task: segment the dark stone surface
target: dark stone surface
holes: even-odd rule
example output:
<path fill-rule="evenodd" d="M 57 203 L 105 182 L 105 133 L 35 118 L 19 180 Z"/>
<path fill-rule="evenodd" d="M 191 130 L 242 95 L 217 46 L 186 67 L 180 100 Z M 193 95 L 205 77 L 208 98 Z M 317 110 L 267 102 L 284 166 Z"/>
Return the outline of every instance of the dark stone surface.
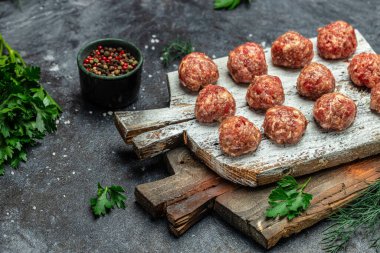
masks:
<path fill-rule="evenodd" d="M 176 66 L 164 69 L 160 63 L 160 51 L 165 43 L 177 37 L 191 39 L 196 49 L 218 57 L 225 56 L 231 48 L 248 40 L 269 43 L 282 33 L 290 29 L 296 30 L 308 37 L 316 36 L 317 27 L 338 19 L 346 20 L 359 29 L 376 51 L 380 53 L 380 6 L 376 0 L 367 1 L 323 0 L 310 1 L 298 0 L 289 1 L 257 0 L 249 7 L 243 5 L 234 11 L 213 11 L 211 1 L 136 0 L 132 1 L 58 0 L 21 0 L 21 11 L 8 1 L 0 1 L 0 31 L 11 45 L 21 52 L 27 62 L 38 65 L 42 68 L 42 83 L 64 109 L 57 133 L 46 137 L 38 146 L 30 149 L 28 162 L 15 171 L 7 169 L 6 175 L 0 178 L 0 252 L 263 252 L 262 248 L 214 216 L 209 216 L 178 239 L 169 234 L 165 220 L 152 221 L 134 202 L 133 190 L 136 185 L 166 177 L 166 172 L 160 157 L 146 161 L 137 161 L 130 147 L 124 144 L 114 126 L 111 115 L 84 102 L 80 94 L 75 56 L 80 46 L 87 41 L 108 36 L 128 39 L 141 47 L 146 58 L 140 100 L 126 109 L 131 110 L 165 107 L 169 101 L 165 73 L 174 70 Z M 129 196 L 126 210 L 113 210 L 108 216 L 95 220 L 89 209 L 89 199 L 95 195 L 97 182 L 107 185 L 119 184 L 125 187 Z M 271 252 L 322 252 L 320 244 L 321 233 L 328 223 L 324 222 L 280 243 Z M 349 245 L 347 252 L 369 252 L 367 243 L 358 235 Z M 153 34 L 161 41 L 155 44 L 150 43 Z"/>

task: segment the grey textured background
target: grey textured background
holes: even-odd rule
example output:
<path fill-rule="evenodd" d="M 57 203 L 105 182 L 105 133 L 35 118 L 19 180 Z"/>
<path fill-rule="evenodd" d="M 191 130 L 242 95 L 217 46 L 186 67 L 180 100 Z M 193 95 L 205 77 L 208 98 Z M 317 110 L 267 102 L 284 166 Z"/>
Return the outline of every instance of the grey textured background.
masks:
<path fill-rule="evenodd" d="M 250 7 L 242 5 L 235 11 L 213 11 L 211 0 L 206 1 L 136 0 L 132 1 L 56 0 L 21 0 L 21 10 L 7 1 L 0 1 L 0 31 L 9 43 L 23 55 L 28 63 L 38 65 L 42 68 L 42 83 L 63 108 L 64 112 L 56 134 L 48 136 L 37 146 L 30 149 L 28 162 L 15 171 L 7 169 L 6 175 L 0 178 L 0 252 L 264 252 L 261 247 L 223 222 L 217 216 L 209 216 L 195 226 L 178 240 L 168 233 L 166 221 L 162 220 L 153 221 L 134 201 L 133 191 L 136 185 L 166 177 L 167 173 L 159 157 L 146 161 L 137 161 L 130 147 L 123 143 L 108 112 L 91 106 L 81 99 L 75 58 L 80 46 L 87 41 L 108 36 L 124 38 L 133 42 L 143 49 L 145 60 L 142 88 L 138 102 L 128 107 L 127 110 L 149 109 L 167 106 L 168 98 L 165 72 L 176 70 L 176 65 L 164 70 L 159 59 L 161 50 L 165 43 L 177 37 L 190 39 L 197 50 L 206 52 L 210 56 L 221 57 L 238 44 L 251 40 L 268 45 L 280 34 L 290 29 L 296 30 L 308 37 L 316 36 L 316 28 L 336 19 L 346 20 L 358 28 L 376 51 L 380 53 L 380 8 L 379 1 L 318 0 L 314 1 L 296 0 L 289 1 L 255 0 Z M 89 199 L 95 195 L 97 182 L 107 185 L 119 184 L 125 187 L 128 197 L 126 210 L 113 210 L 108 216 L 95 220 L 89 209 Z M 329 222 L 323 222 L 297 235 L 283 241 L 270 252 L 322 252 L 319 244 L 322 232 Z M 348 245 L 347 252 L 371 252 L 360 234 Z M 152 35 L 156 35 L 160 42 L 151 44 Z"/>

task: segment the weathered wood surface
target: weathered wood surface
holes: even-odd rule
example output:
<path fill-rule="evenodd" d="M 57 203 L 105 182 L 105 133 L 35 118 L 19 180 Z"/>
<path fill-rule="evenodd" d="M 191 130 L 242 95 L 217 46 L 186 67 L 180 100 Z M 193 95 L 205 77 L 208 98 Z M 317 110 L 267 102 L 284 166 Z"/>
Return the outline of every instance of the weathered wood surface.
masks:
<path fill-rule="evenodd" d="M 167 207 L 175 203 L 180 204 L 180 200 L 185 200 L 199 192 L 202 192 L 218 185 L 222 182 L 226 182 L 220 176 L 205 168 L 203 164 L 189 156 L 189 151 L 185 148 L 170 151 L 167 156 L 168 165 L 171 171 L 174 175 L 155 182 L 138 185 L 135 190 L 136 201 L 141 204 L 142 207 L 154 217 L 158 217 L 167 214 Z M 205 198 L 212 198 L 216 197 L 215 193 L 206 196 L 202 195 L 199 196 L 204 203 Z M 171 212 L 173 220 L 180 218 Z M 195 207 L 195 201 L 191 204 Z M 179 205 L 176 209 L 180 209 Z"/>
<path fill-rule="evenodd" d="M 185 106 L 168 108 L 164 108 L 149 110 L 137 111 L 115 112 L 114 118 L 115 124 L 125 142 L 128 144 L 130 144 L 133 137 L 137 136 L 142 133 L 161 128 L 171 124 L 181 123 L 195 118 L 194 115 L 194 106 L 192 105 L 190 106 Z"/>
<path fill-rule="evenodd" d="M 332 71 L 337 81 L 336 90 L 346 94 L 354 99 L 358 107 L 357 119 L 350 128 L 340 133 L 332 132 L 323 132 L 314 121 L 312 115 L 313 102 L 302 98 L 297 93 L 295 86 L 300 70 L 290 70 L 273 66 L 270 59 L 270 50 L 268 47 L 265 51 L 268 64 L 268 74 L 280 76 L 283 84 L 286 96 L 285 104 L 300 109 L 305 115 L 309 122 L 305 135 L 297 145 L 277 145 L 264 137 L 258 149 L 255 153 L 236 158 L 228 157 L 221 152 L 218 142 L 218 124 L 199 124 L 191 117 L 197 94 L 189 92 L 180 86 L 177 71 L 168 73 L 168 77 L 171 97 L 170 110 L 176 113 L 163 119 L 159 116 L 153 119 L 148 120 L 154 113 L 145 116 L 140 111 L 141 118 L 135 115 L 129 116 L 129 111 L 119 115 L 119 121 L 123 124 L 117 124 L 122 136 L 134 146 L 136 152 L 140 158 L 150 157 L 169 150 L 179 144 L 184 143 L 209 167 L 221 176 L 233 182 L 249 186 L 265 185 L 274 182 L 286 174 L 297 176 L 308 174 L 361 158 L 380 153 L 380 118 L 369 109 L 370 93 L 366 90 L 357 88 L 350 82 L 347 70 L 348 60 L 328 61 L 321 59 L 315 51 L 314 61 L 324 64 Z M 264 114 L 255 112 L 249 109 L 246 104 L 245 97 L 247 86 L 235 84 L 230 77 L 226 67 L 227 57 L 214 60 L 219 67 L 220 77 L 218 84 L 227 88 L 235 97 L 237 104 L 237 115 L 243 115 L 253 122 L 262 129 Z M 358 42 L 358 48 L 356 54 L 363 52 L 374 52 L 360 33 L 356 31 Z M 135 137 L 139 132 L 136 120 L 147 119 L 140 131 L 149 131 Z M 313 37 L 314 48 L 317 40 Z M 175 119 L 170 123 L 170 117 Z"/>
<path fill-rule="evenodd" d="M 213 209 L 220 217 L 264 247 L 271 248 L 281 239 L 289 236 L 313 225 L 328 216 L 338 208 L 357 197 L 359 192 L 364 189 L 372 182 L 380 178 L 380 155 L 372 157 L 356 162 L 344 165 L 313 174 L 306 191 L 311 193 L 314 197 L 310 206 L 305 213 L 291 221 L 285 219 L 267 220 L 263 214 L 268 206 L 267 199 L 274 186 L 254 188 L 242 187 L 224 180 L 210 170 L 204 165 L 193 158 L 188 149 L 184 148 L 179 148 L 167 153 L 168 167 L 173 176 L 158 181 L 136 186 L 136 201 L 154 217 L 166 215 L 169 222 L 169 229 L 174 235 L 179 236 L 185 232 L 193 225 Z M 299 181 L 307 180 L 305 176 Z"/>
<path fill-rule="evenodd" d="M 290 221 L 286 219 L 276 220 L 269 220 L 264 218 L 264 213 L 268 206 L 267 199 L 273 187 L 261 188 L 260 189 L 242 188 L 236 191 L 222 195 L 216 199 L 214 209 L 222 218 L 235 227 L 252 238 L 266 248 L 271 248 L 282 238 L 288 237 L 300 231 L 313 225 L 329 216 L 334 211 L 356 198 L 361 190 L 367 188 L 369 184 L 380 178 L 380 157 L 376 156 L 358 162 L 345 165 L 332 169 L 326 170 L 317 174 L 313 175 L 311 180 L 305 191 L 314 195 L 310 207 L 301 216 L 297 217 Z M 306 177 L 298 179 L 306 181 Z"/>

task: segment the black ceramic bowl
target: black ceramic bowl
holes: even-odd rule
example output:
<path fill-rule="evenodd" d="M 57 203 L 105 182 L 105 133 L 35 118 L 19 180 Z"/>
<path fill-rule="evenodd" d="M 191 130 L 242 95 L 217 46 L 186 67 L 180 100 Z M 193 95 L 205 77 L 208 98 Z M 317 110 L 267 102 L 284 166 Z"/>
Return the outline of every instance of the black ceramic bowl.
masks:
<path fill-rule="evenodd" d="M 137 99 L 140 87 L 143 58 L 141 51 L 133 44 L 120 39 L 108 38 L 94 41 L 87 44 L 78 52 L 77 59 L 77 63 L 79 71 L 80 82 L 82 94 L 85 99 L 97 105 L 111 109 L 115 109 L 124 107 L 132 103 Z M 139 64 L 132 71 L 122 75 L 113 77 L 105 76 L 100 76 L 86 70 L 83 64 L 84 59 L 90 54 L 92 50 L 96 49 L 99 45 L 115 47 L 122 47 L 133 56 L 135 57 Z"/>

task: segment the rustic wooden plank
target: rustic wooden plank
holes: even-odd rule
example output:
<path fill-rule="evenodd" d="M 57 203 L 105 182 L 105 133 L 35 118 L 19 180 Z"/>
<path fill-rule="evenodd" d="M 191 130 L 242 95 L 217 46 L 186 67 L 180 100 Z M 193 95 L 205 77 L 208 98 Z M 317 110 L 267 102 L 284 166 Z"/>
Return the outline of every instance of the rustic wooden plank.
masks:
<path fill-rule="evenodd" d="M 212 169 L 223 177 L 234 182 L 250 186 L 264 185 L 275 181 L 287 174 L 299 176 L 334 166 L 360 158 L 380 153 L 380 122 L 378 116 L 369 110 L 369 93 L 365 90 L 356 88 L 349 80 L 347 69 L 348 61 L 325 61 L 316 54 L 314 61 L 323 63 L 331 69 L 337 81 L 337 91 L 345 93 L 353 98 L 358 106 L 358 116 L 353 126 L 341 133 L 323 132 L 315 123 L 312 116 L 312 110 L 313 102 L 304 99 L 297 94 L 295 84 L 300 70 L 292 70 L 275 67 L 271 64 L 269 48 L 265 50 L 268 61 L 269 74 L 281 76 L 286 96 L 285 104 L 299 108 L 309 121 L 309 126 L 303 139 L 296 145 L 277 145 L 265 138 L 255 153 L 236 158 L 232 158 L 222 154 L 218 144 L 218 137 L 217 124 L 193 124 L 185 129 L 185 144 Z M 159 153 L 164 152 L 180 143 L 182 129 L 172 125 L 162 130 L 150 132 L 133 138 L 135 150 L 141 158 L 154 156 Z M 238 103 L 237 114 L 245 116 L 257 125 L 261 127 L 264 117 L 263 113 L 258 113 L 251 110 L 245 104 L 244 97 L 247 86 L 235 84 L 229 76 L 226 66 L 227 57 L 214 60 L 219 66 L 220 76 L 218 84 L 224 86 L 231 91 Z M 182 88 L 178 79 L 177 71 L 167 74 L 170 85 L 171 100 L 171 107 L 195 105 L 196 93 L 189 92 Z M 373 52 L 370 46 L 357 30 L 358 45 L 357 54 L 364 51 Z M 312 39 L 315 47 L 316 38 Z"/>
<path fill-rule="evenodd" d="M 288 70 L 271 65 L 269 49 L 265 49 L 268 62 L 269 74 L 280 76 L 282 80 L 286 96 L 285 104 L 299 108 L 310 122 L 302 141 L 295 145 L 276 145 L 265 137 L 261 143 L 258 149 L 255 153 L 236 158 L 226 156 L 222 153 L 218 144 L 218 124 L 207 125 L 203 124 L 195 124 L 186 130 L 186 143 L 193 152 L 209 167 L 223 177 L 233 182 L 254 187 L 274 182 L 286 174 L 297 176 L 308 174 L 360 158 L 380 153 L 380 123 L 379 116 L 370 111 L 369 104 L 370 95 L 368 91 L 356 88 L 349 80 L 347 71 L 348 61 L 327 61 L 322 59 L 316 54 L 313 60 L 324 64 L 330 68 L 338 82 L 336 90 L 348 95 L 354 99 L 358 107 L 358 115 L 356 120 L 350 128 L 341 133 L 331 132 L 323 132 L 314 121 L 312 114 L 313 101 L 306 100 L 298 95 L 295 86 L 300 70 Z M 225 67 L 227 58 L 216 59 L 220 72 L 219 84 L 224 86 L 231 91 L 235 98 L 244 98 L 246 91 L 246 86 L 234 84 Z M 261 128 L 264 118 L 264 114 L 255 112 L 244 106 L 237 109 L 237 114 L 245 116 Z M 357 32 L 358 44 L 357 54 L 364 51 L 373 52 L 370 46 L 359 32 Z M 178 79 L 173 73 L 169 73 L 170 88 L 178 86 Z M 176 100 L 179 103 L 186 102 L 188 98 L 179 99 L 185 95 L 181 94 Z M 313 37 L 314 48 L 317 40 Z"/>
<path fill-rule="evenodd" d="M 184 131 L 192 125 L 195 124 L 195 120 L 191 120 L 185 122 L 173 125 L 169 125 L 165 127 L 159 129 L 146 132 L 139 135 L 131 139 L 132 144 L 135 152 L 140 159 L 144 159 L 153 157 L 183 144 L 183 137 Z"/>
<path fill-rule="evenodd" d="M 169 222 L 169 226 L 171 231 L 177 236 L 179 236 L 186 232 L 189 228 L 203 217 L 207 213 L 209 209 L 212 209 L 213 204 L 213 200 L 218 196 L 228 192 L 232 191 L 238 187 L 238 185 L 227 182 L 222 182 L 222 183 L 195 194 L 186 199 L 172 205 L 168 206 L 167 211 L 167 218 Z"/>
<path fill-rule="evenodd" d="M 154 217 L 158 217 L 166 214 L 166 208 L 171 205 L 189 197 L 197 193 L 220 184 L 224 180 L 213 172 L 205 168 L 203 164 L 191 158 L 189 151 L 185 148 L 180 148 L 169 152 L 168 157 L 167 157 L 169 165 L 176 167 L 177 168 L 171 170 L 176 173 L 169 177 L 153 182 L 143 184 L 136 187 L 135 192 L 136 201 L 149 213 Z"/>
<path fill-rule="evenodd" d="M 312 179 L 305 190 L 314 196 L 310 206 L 304 214 L 290 221 L 283 219 L 278 220 L 266 219 L 264 215 L 265 211 L 268 207 L 267 199 L 274 186 L 263 188 L 252 189 L 245 187 L 222 195 L 216 198 L 214 209 L 221 217 L 233 226 L 256 241 L 264 247 L 269 248 L 273 247 L 281 238 L 285 238 L 304 229 L 313 225 L 323 219 L 327 217 L 333 212 L 358 196 L 358 193 L 367 187 L 371 183 L 380 178 L 380 156 L 376 156 L 356 162 L 344 165 L 317 173 L 312 175 Z M 306 180 L 305 176 L 299 180 Z"/>
<path fill-rule="evenodd" d="M 180 107 L 164 108 L 149 110 L 139 111 L 135 111 L 115 112 L 114 117 L 115 124 L 125 142 L 128 144 L 131 143 L 132 138 L 142 133 L 160 128 L 168 125 L 173 124 L 184 122 L 189 120 L 194 119 L 194 103 L 193 105 L 183 106 Z"/>

